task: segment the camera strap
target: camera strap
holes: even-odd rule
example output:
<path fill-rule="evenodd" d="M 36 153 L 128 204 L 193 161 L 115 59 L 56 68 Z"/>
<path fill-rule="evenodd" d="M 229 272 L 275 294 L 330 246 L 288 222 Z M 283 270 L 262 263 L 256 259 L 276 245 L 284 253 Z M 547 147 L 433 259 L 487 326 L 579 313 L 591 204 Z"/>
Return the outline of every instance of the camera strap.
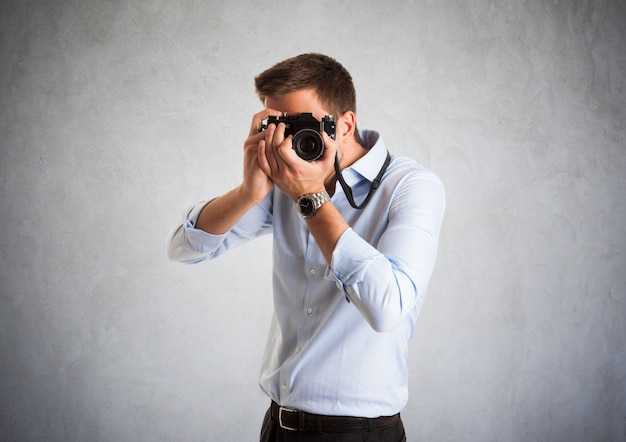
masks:
<path fill-rule="evenodd" d="M 335 158 L 335 170 L 337 178 L 351 206 L 356 209 L 363 209 L 368 203 L 373 195 L 374 191 L 377 189 L 384 174 L 390 162 L 391 158 L 389 151 L 387 151 L 387 155 L 384 163 L 375 179 L 373 180 L 369 191 L 366 197 L 360 205 L 356 205 L 353 195 L 352 190 L 345 181 L 342 175 L 339 163 L 339 159 L 337 154 Z"/>

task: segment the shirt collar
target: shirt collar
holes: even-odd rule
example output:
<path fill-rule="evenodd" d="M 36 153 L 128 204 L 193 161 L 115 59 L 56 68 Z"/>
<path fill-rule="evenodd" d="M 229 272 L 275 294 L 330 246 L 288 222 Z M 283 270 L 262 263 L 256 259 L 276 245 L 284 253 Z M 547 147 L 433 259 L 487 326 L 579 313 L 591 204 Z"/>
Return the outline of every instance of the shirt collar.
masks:
<path fill-rule="evenodd" d="M 386 159 L 387 151 L 386 147 L 381 137 L 378 132 L 371 130 L 361 130 L 359 134 L 361 138 L 363 146 L 368 152 L 349 167 L 343 170 L 342 174 L 347 184 L 351 186 L 355 185 L 364 178 L 371 182 L 376 178 L 383 164 Z"/>

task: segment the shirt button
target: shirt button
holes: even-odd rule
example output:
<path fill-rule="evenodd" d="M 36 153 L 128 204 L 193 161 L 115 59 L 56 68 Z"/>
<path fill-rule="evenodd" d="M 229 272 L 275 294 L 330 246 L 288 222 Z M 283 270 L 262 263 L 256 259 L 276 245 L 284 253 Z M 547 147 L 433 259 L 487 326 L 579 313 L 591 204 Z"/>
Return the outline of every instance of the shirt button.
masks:
<path fill-rule="evenodd" d="M 281 387 L 282 390 L 285 391 L 287 390 L 287 385 L 285 384 L 284 383 Z"/>
<path fill-rule="evenodd" d="M 310 271 L 311 274 L 314 275 L 317 273 L 317 272 L 315 268 L 311 268 Z"/>
<path fill-rule="evenodd" d="M 311 315 L 313 312 L 313 310 L 310 306 L 307 310 L 308 315 Z"/>
<path fill-rule="evenodd" d="M 300 353 L 301 349 L 302 348 L 298 347 L 295 349 L 295 353 Z"/>

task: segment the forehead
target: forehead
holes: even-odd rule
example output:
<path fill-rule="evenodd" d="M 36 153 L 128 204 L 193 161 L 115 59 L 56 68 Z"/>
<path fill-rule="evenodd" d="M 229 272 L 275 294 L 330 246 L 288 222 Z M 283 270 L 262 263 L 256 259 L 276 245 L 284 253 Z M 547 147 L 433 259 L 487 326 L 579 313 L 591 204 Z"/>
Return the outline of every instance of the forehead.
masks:
<path fill-rule="evenodd" d="M 311 89 L 304 89 L 285 94 L 284 96 L 277 98 L 271 98 L 269 97 L 265 99 L 265 107 L 289 114 L 299 114 L 305 112 L 311 112 L 318 119 L 329 113 L 320 103 L 315 92 Z"/>

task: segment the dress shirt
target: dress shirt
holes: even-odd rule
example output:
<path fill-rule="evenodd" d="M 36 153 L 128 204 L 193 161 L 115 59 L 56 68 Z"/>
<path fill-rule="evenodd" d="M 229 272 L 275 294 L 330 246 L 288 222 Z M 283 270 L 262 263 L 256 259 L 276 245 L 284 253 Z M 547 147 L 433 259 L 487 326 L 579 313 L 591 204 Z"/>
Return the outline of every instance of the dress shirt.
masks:
<path fill-rule="evenodd" d="M 264 392 L 280 405 L 319 414 L 368 417 L 391 415 L 402 411 L 408 399 L 407 349 L 435 262 L 439 235 L 445 204 L 445 187 L 435 174 L 411 159 L 393 156 L 388 169 L 368 205 L 362 210 L 351 208 L 338 182 L 331 200 L 351 227 L 338 240 L 329 266 L 291 199 L 275 188 L 228 232 L 221 235 L 213 235 L 194 228 L 197 218 L 205 203 L 200 203 L 186 212 L 181 223 L 172 231 L 168 240 L 168 254 L 172 260 L 194 263 L 213 258 L 228 250 L 263 234 L 273 233 L 273 283 L 274 309 L 262 364 L 259 383 Z M 373 131 L 362 131 L 361 136 L 368 153 L 342 172 L 358 204 L 365 198 L 386 157 L 387 150 L 379 134 Z"/>

